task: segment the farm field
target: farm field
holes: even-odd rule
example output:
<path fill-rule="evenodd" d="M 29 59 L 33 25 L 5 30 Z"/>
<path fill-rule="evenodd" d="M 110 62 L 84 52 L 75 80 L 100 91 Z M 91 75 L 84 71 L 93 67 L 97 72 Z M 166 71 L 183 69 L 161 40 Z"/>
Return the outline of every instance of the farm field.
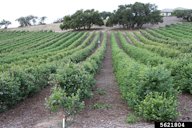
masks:
<path fill-rule="evenodd" d="M 17 127 L 41 127 L 41 125 L 37 125 L 38 121 L 47 121 L 45 116 L 50 116 L 45 109 L 45 98 L 52 94 L 53 97 L 58 92 L 62 92 L 69 96 L 73 94 L 77 95 L 80 101 L 85 101 L 85 107 L 80 114 L 76 115 L 75 121 L 72 127 L 111 127 L 115 126 L 124 127 L 141 127 L 144 125 L 147 127 L 153 127 L 153 123 L 147 121 L 167 121 L 171 120 L 182 121 L 192 121 L 192 58 L 192 24 L 188 23 L 172 25 L 163 28 L 132 31 L 90 31 L 57 33 L 53 32 L 37 32 L 15 31 L 0 31 L 0 121 L 0 126 L 6 127 L 10 127 L 14 125 Z M 129 114 L 136 118 L 136 124 L 128 124 L 130 118 Z M 46 95 L 42 94 L 41 100 L 34 100 L 44 92 L 46 89 Z M 53 87 L 54 86 L 60 86 L 64 92 Z M 41 104 L 40 106 L 32 107 L 33 103 Z M 18 114 L 18 110 L 27 114 Z M 15 113 L 15 117 L 11 117 L 11 113 Z M 54 104 L 47 102 L 50 106 Z M 33 122 L 25 124 L 26 121 Z M 50 92 L 51 87 L 55 88 Z M 38 114 L 40 110 L 43 114 Z M 9 121 L 14 118 L 13 122 Z M 28 101 L 32 101 L 31 105 Z"/>

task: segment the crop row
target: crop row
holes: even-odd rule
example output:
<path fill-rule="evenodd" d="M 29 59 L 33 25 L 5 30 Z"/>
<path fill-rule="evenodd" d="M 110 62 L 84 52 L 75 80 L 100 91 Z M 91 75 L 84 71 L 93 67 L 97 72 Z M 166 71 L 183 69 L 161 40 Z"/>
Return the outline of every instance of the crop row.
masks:
<path fill-rule="evenodd" d="M 26 66 L 20 65 L 22 66 L 13 67 L 9 70 L 5 71 L 0 74 L 0 111 L 3 111 L 11 107 L 15 104 L 29 96 L 32 95 L 43 88 L 47 85 L 50 78 L 49 75 L 57 73 L 57 69 L 62 66 L 67 65 L 67 63 L 71 61 L 75 63 L 78 63 L 84 60 L 93 53 L 96 54 L 95 48 L 97 47 L 97 43 L 99 38 L 98 32 L 92 41 L 91 40 L 90 45 L 89 45 L 83 48 L 81 48 L 67 56 L 66 57 L 65 59 L 58 59 L 49 63 L 45 63 L 40 65 L 29 65 L 25 67 Z"/>
<path fill-rule="evenodd" d="M 192 72 L 191 65 L 191 60 L 184 56 L 181 58 L 174 59 L 167 57 L 162 57 L 162 56 L 158 54 L 143 48 L 137 47 L 132 45 L 128 43 L 123 35 L 119 33 L 119 37 L 121 41 L 122 47 L 127 54 L 133 58 L 141 63 L 151 66 L 157 66 L 161 65 L 165 67 L 167 69 L 171 71 L 171 74 L 174 80 L 175 89 L 179 87 L 182 91 L 184 91 L 188 92 L 192 94 L 192 85 L 190 82 L 192 78 L 190 74 L 192 74 L 189 72 Z"/>
<path fill-rule="evenodd" d="M 131 107 L 138 114 L 148 120 L 162 121 L 175 119 L 177 116 L 177 102 L 176 98 L 177 94 L 177 90 L 174 89 L 173 79 L 171 76 L 171 72 L 162 66 L 154 67 L 149 66 L 141 63 L 133 58 L 129 56 L 127 56 L 131 54 L 127 54 L 121 49 L 120 49 L 118 45 L 115 37 L 113 32 L 111 37 L 112 53 L 113 62 L 113 66 L 117 81 L 120 87 L 120 89 L 122 96 L 127 102 L 130 108 Z M 127 42 L 125 41 L 121 36 L 121 41 Z M 123 45 L 122 43 L 122 47 L 124 47 Z"/>

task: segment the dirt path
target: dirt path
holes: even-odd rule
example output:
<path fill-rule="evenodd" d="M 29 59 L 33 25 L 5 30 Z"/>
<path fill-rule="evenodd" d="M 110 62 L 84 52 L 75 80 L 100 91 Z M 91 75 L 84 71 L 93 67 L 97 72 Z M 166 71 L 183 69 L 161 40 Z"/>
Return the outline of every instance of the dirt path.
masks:
<path fill-rule="evenodd" d="M 178 101 L 179 100 L 178 110 L 180 114 L 178 118 L 177 117 L 177 121 L 188 122 L 192 122 L 192 96 L 191 94 L 187 94 L 183 93 L 184 94 L 179 95 Z"/>
<path fill-rule="evenodd" d="M 96 79 L 96 87 L 94 90 L 94 97 L 86 101 L 86 107 L 83 112 L 76 116 L 75 123 L 70 127 L 73 128 L 122 128 L 137 127 L 150 126 L 146 123 L 137 123 L 137 125 L 131 125 L 126 123 L 126 118 L 130 111 L 127 106 L 127 105 L 121 98 L 118 86 L 115 80 L 115 77 L 113 73 L 112 65 L 111 46 L 109 40 L 110 38 L 108 33 L 108 35 L 107 50 L 105 56 L 101 69 L 101 71 L 97 74 Z"/>
<path fill-rule="evenodd" d="M 49 116 L 50 116 L 50 112 L 46 109 L 45 108 L 45 98 L 49 96 L 50 92 L 50 87 L 47 87 L 37 94 L 36 94 L 32 97 L 28 98 L 14 107 L 14 108 L 9 110 L 9 111 L 2 113 L 0 113 L 0 127 L 3 128 L 32 128 L 34 124 L 40 120 Z"/>

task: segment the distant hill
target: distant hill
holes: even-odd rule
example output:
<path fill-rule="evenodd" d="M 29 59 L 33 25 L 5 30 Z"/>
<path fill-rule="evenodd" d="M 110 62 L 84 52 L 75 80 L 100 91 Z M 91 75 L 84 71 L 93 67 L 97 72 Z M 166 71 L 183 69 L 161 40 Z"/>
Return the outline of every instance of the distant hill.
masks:
<path fill-rule="evenodd" d="M 16 28 L 9 28 L 6 30 L 15 31 L 13 30 L 22 31 L 40 31 L 51 30 L 55 32 L 64 32 L 69 31 L 71 30 L 66 30 L 62 31 L 59 26 L 62 23 L 57 23 L 53 24 L 39 25 L 26 27 Z M 146 24 L 142 27 L 147 28 L 154 28 L 163 27 L 167 25 L 179 23 L 182 23 L 182 19 L 180 18 L 174 17 L 176 16 L 172 16 L 170 17 L 165 17 L 163 18 L 164 22 L 162 23 L 160 23 L 157 25 Z M 93 26 L 93 28 L 100 28 L 97 30 L 107 31 L 115 28 L 117 27 L 109 27 L 101 26 L 103 27 Z"/>
<path fill-rule="evenodd" d="M 187 8 L 179 7 L 176 8 L 172 10 L 189 10 Z"/>
<path fill-rule="evenodd" d="M 12 28 L 8 28 L 8 30 L 12 30 L 23 31 L 23 30 L 28 31 L 39 31 L 44 30 L 42 31 L 49 30 L 47 31 L 51 30 L 57 32 L 65 32 L 61 30 L 59 26 L 61 23 L 56 23 L 54 24 L 39 25 L 26 27 Z"/>

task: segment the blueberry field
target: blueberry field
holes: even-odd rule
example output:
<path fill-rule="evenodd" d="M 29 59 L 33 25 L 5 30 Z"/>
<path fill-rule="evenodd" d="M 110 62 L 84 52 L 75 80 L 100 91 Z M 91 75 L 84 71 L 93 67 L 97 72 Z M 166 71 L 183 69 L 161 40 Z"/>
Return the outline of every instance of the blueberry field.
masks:
<path fill-rule="evenodd" d="M 179 109 L 179 100 L 178 96 L 182 94 L 186 94 L 190 96 L 192 92 L 192 24 L 188 23 L 182 23 L 168 26 L 156 29 L 147 29 L 128 31 L 83 31 L 59 33 L 48 31 L 43 32 L 13 31 L 0 31 L 0 112 L 3 113 L 12 109 L 20 103 L 25 101 L 30 97 L 39 93 L 46 88 L 51 86 L 52 90 L 49 96 L 45 101 L 47 108 L 54 111 L 60 107 L 64 108 L 69 116 L 83 109 L 85 105 L 85 100 L 92 97 L 94 88 L 97 81 L 96 75 L 98 75 L 101 70 L 105 70 L 102 65 L 104 59 L 108 57 L 107 48 L 112 58 L 112 70 L 114 74 L 121 97 L 128 107 L 138 116 L 148 121 L 166 121 L 177 120 L 180 114 Z"/>

